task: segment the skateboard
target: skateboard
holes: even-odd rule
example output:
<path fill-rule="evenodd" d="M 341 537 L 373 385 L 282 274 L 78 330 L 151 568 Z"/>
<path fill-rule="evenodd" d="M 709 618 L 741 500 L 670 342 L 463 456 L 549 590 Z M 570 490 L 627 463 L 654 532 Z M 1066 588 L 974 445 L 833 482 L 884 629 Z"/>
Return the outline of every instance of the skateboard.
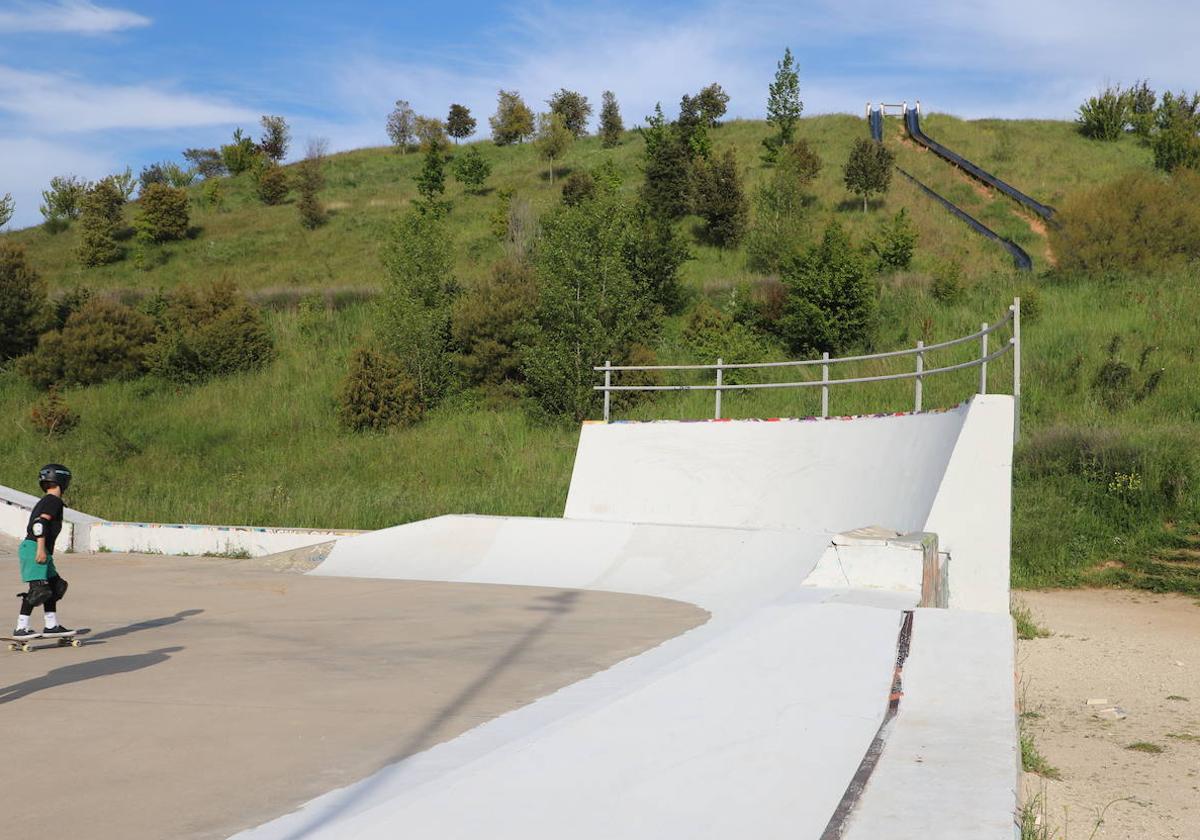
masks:
<path fill-rule="evenodd" d="M 32 643 L 41 640 L 56 642 L 56 647 L 80 647 L 84 643 L 79 637 L 90 632 L 90 628 L 80 628 L 65 634 L 37 635 L 20 638 L 16 638 L 9 636 L 0 636 L 0 641 L 7 642 L 8 651 L 18 651 L 29 652 L 48 645 L 40 645 L 35 647 Z"/>

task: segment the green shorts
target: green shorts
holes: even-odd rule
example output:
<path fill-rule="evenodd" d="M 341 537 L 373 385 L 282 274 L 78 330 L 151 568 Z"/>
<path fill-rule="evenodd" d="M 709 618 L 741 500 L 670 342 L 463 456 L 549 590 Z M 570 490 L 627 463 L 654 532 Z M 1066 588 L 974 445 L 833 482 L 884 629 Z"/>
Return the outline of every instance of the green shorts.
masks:
<path fill-rule="evenodd" d="M 19 544 L 18 553 L 22 581 L 27 582 L 37 580 L 45 580 L 49 578 L 58 576 L 52 556 L 48 556 L 46 565 L 36 563 L 37 543 L 32 540 L 24 540 Z"/>

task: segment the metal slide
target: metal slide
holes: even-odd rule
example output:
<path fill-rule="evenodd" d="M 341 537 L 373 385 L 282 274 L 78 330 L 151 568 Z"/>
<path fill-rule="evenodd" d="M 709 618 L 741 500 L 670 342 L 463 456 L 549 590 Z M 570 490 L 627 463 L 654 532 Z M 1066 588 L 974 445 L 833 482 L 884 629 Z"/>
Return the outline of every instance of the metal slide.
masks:
<path fill-rule="evenodd" d="M 905 108 L 904 118 L 906 130 L 913 140 L 929 149 L 939 156 L 960 168 L 977 179 L 1003 193 L 1049 222 L 1055 213 L 1055 208 L 1037 201 L 930 138 L 923 132 L 920 126 L 919 106 L 916 108 Z"/>
<path fill-rule="evenodd" d="M 943 206 L 949 212 L 972 228 L 976 233 L 996 241 L 1010 253 L 1017 268 L 1021 270 L 1032 270 L 1032 259 L 1025 250 L 1010 240 L 1001 236 L 978 220 L 927 186 L 902 168 L 897 166 L 897 171 L 917 186 L 920 190 Z M 872 138 L 877 142 L 883 142 L 883 118 L 882 109 L 869 109 L 869 121 Z M 906 109 L 906 125 L 912 134 L 912 126 L 907 117 L 916 113 L 913 109 Z M 1033 201 L 1023 194 L 1017 193 L 1029 201 Z M 920 131 L 918 123 L 915 130 Z"/>

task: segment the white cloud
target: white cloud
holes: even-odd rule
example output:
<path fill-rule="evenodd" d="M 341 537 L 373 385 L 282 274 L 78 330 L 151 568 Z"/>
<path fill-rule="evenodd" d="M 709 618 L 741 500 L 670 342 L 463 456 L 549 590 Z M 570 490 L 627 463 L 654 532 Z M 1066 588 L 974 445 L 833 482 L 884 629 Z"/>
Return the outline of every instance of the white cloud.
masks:
<path fill-rule="evenodd" d="M 68 133 L 115 129 L 167 129 L 258 120 L 258 114 L 218 98 L 197 96 L 145 85 L 93 85 L 62 76 L 28 72 L 0 65 L 0 112 L 7 112 L 40 134 Z"/>
<path fill-rule="evenodd" d="M 59 2 L 15 2 L 9 9 L 0 11 L 0 33 L 69 32 L 90 35 L 108 33 L 131 28 L 148 26 L 151 22 L 149 18 L 133 12 L 100 6 L 86 0 L 59 0 Z"/>

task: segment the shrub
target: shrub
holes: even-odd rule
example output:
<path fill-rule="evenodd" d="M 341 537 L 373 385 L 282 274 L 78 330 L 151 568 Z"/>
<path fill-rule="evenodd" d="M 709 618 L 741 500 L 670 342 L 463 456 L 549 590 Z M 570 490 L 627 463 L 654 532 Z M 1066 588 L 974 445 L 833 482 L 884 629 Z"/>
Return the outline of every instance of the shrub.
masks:
<path fill-rule="evenodd" d="M 426 208 L 436 210 L 441 208 L 439 200 L 445 189 L 445 174 L 444 170 L 445 162 L 441 152 L 440 145 L 434 144 L 426 147 L 421 171 L 415 177 L 416 185 Z"/>
<path fill-rule="evenodd" d="M 284 117 L 265 115 L 259 120 L 264 131 L 259 143 L 260 151 L 269 159 L 277 163 L 283 160 L 286 156 L 290 141 L 290 130 Z"/>
<path fill-rule="evenodd" d="M 888 271 L 904 270 L 910 266 L 917 241 L 917 232 L 908 216 L 905 208 L 901 208 L 899 212 L 889 221 L 882 224 L 876 239 L 872 241 L 871 246 L 878 259 L 881 269 Z"/>
<path fill-rule="evenodd" d="M 835 220 L 827 227 L 821 243 L 809 249 L 805 255 L 790 262 L 784 269 L 782 279 L 788 294 L 781 326 L 782 334 L 790 349 L 796 353 L 828 351 L 833 354 L 855 347 L 868 345 L 873 334 L 877 303 L 876 288 L 862 258 L 854 248 L 848 236 Z"/>
<path fill-rule="evenodd" d="M 623 122 L 615 95 L 612 91 L 604 91 L 602 97 L 602 106 L 600 116 L 600 133 L 602 140 L 603 148 L 611 148 L 620 144 L 624 128 Z"/>
<path fill-rule="evenodd" d="M 596 192 L 596 181 L 589 172 L 574 172 L 564 181 L 562 189 L 562 197 L 563 203 L 569 206 L 574 206 L 595 196 Z"/>
<path fill-rule="evenodd" d="M 90 185 L 86 182 L 74 176 L 57 176 L 51 179 L 49 189 L 42 192 L 43 203 L 38 207 L 44 219 L 44 225 L 49 232 L 56 233 L 66 228 L 71 221 L 79 217 L 83 199 Z"/>
<path fill-rule="evenodd" d="M 711 161 L 698 160 L 695 170 L 695 181 L 696 211 L 704 220 L 704 236 L 708 241 L 721 247 L 734 247 L 740 242 L 745 232 L 748 212 L 747 203 L 735 154 L 732 149 L 727 149 L 723 155 Z"/>
<path fill-rule="evenodd" d="M 81 265 L 89 267 L 115 262 L 121 258 L 122 252 L 117 240 L 122 220 L 123 196 L 111 180 L 105 179 L 91 186 L 83 197 L 80 221 L 80 240 L 77 252 Z"/>
<path fill-rule="evenodd" d="M 477 120 L 471 115 L 469 108 L 460 104 L 451 104 L 445 124 L 447 133 L 457 142 L 470 136 L 476 131 Z"/>
<path fill-rule="evenodd" d="M 644 204 L 638 203 L 628 212 L 628 223 L 622 248 L 625 267 L 629 274 L 640 297 L 663 313 L 675 314 L 681 310 L 684 302 L 684 294 L 679 275 L 683 264 L 691 258 L 687 243 L 670 222 L 656 215 Z M 616 198 L 616 192 L 599 192 L 603 200 L 611 201 Z"/>
<path fill-rule="evenodd" d="M 27 261 L 24 248 L 3 238 L 0 242 L 0 363 L 29 352 L 36 346 L 38 334 L 46 326 L 48 301 L 45 283 Z"/>
<path fill-rule="evenodd" d="M 226 167 L 220 152 L 214 148 L 190 148 L 183 152 L 184 159 L 188 161 L 201 178 L 206 179 L 216 178 L 226 174 Z"/>
<path fill-rule="evenodd" d="M 719 359 L 730 364 L 760 362 L 769 354 L 766 344 L 754 330 L 720 310 L 707 301 L 701 300 L 687 318 L 682 335 L 694 357 L 699 363 L 709 363 Z M 728 384 L 741 384 L 749 381 L 750 372 L 743 370 L 729 370 L 723 372 L 723 383 Z"/>
<path fill-rule="evenodd" d="M 386 128 L 389 137 L 395 147 L 406 153 L 414 138 L 414 126 L 416 115 L 408 102 L 404 100 L 397 100 L 392 111 L 388 116 Z"/>
<path fill-rule="evenodd" d="M 395 426 L 408 426 L 417 423 L 423 415 L 424 408 L 417 395 L 417 390 L 411 379 L 404 374 L 401 364 L 394 357 L 366 348 L 359 348 L 352 355 L 348 371 L 338 394 L 338 417 L 343 426 L 354 431 L 378 431 Z"/>
<path fill-rule="evenodd" d="M 1200 170 L 1200 139 L 1195 130 L 1184 126 L 1176 126 L 1156 133 L 1151 143 L 1156 168 L 1170 173 L 1180 168 L 1188 168 Z"/>
<path fill-rule="evenodd" d="M 33 426 L 48 437 L 52 437 L 67 434 L 77 426 L 80 418 L 78 414 L 70 408 L 60 394 L 56 386 L 51 386 L 45 396 L 33 405 L 30 412 L 30 420 Z"/>
<path fill-rule="evenodd" d="M 456 156 L 452 164 L 454 177 L 469 191 L 475 193 L 480 193 L 492 170 L 491 164 L 485 159 L 476 146 L 471 146 L 464 152 Z"/>
<path fill-rule="evenodd" d="M 1142 138 L 1150 138 L 1154 127 L 1157 98 L 1155 91 L 1150 88 L 1147 81 L 1143 80 L 1138 82 L 1127 91 L 1130 104 L 1130 120 L 1134 132 Z"/>
<path fill-rule="evenodd" d="M 70 385 L 89 385 L 115 379 L 129 379 L 141 375 L 146 369 L 147 356 L 155 338 L 154 323 L 149 317 L 125 305 L 104 298 L 92 298 L 78 310 L 70 315 L 62 329 L 42 334 L 34 353 L 21 359 L 21 369 L 25 376 L 36 386 L 47 387 L 55 384 Z"/>
<path fill-rule="evenodd" d="M 494 142 L 501 146 L 523 141 L 534 133 L 534 114 L 524 102 L 517 91 L 499 90 L 498 95 L 498 104 L 496 113 L 489 120 Z"/>
<path fill-rule="evenodd" d="M 287 197 L 290 187 L 287 175 L 284 169 L 276 163 L 269 161 L 260 168 L 256 176 L 256 190 L 259 198 L 265 205 L 272 206 L 283 204 Z"/>
<path fill-rule="evenodd" d="M 1076 122 L 1080 132 L 1087 138 L 1105 141 L 1116 141 L 1123 135 L 1131 117 L 1131 96 L 1116 86 L 1110 86 L 1099 95 L 1091 97 L 1080 106 Z"/>
<path fill-rule="evenodd" d="M 231 144 L 221 146 L 221 156 L 225 167 L 230 175 L 237 176 L 254 168 L 261 154 L 259 148 L 252 139 L 244 135 L 243 131 L 239 128 L 234 133 Z"/>
<path fill-rule="evenodd" d="M 777 165 L 771 178 L 757 189 L 754 197 L 755 217 L 748 236 L 747 247 L 748 263 L 751 269 L 763 273 L 778 273 L 785 262 L 800 253 L 809 232 L 808 206 L 811 202 L 806 189 L 816 177 L 822 166 L 821 159 L 806 141 L 801 139 L 782 148 L 777 155 Z"/>
<path fill-rule="evenodd" d="M 158 319 L 158 341 L 151 360 L 151 371 L 170 381 L 182 384 L 195 384 L 215 377 L 260 369 L 274 359 L 275 351 L 272 339 L 257 307 L 246 300 L 231 281 L 218 281 L 205 288 L 181 287 L 166 295 Z"/>
<path fill-rule="evenodd" d="M 514 386 L 523 380 L 521 369 L 524 351 L 532 336 L 532 315 L 537 302 L 537 282 L 532 268 L 522 261 L 509 258 L 495 264 L 489 276 L 454 302 L 450 330 L 456 350 L 456 361 L 465 381 L 471 385 Z"/>
<path fill-rule="evenodd" d="M 324 178 L 321 171 L 319 158 L 308 158 L 296 167 L 295 176 L 296 188 L 299 194 L 297 206 L 302 226 L 310 230 L 317 228 L 326 221 L 326 211 L 318 197 L 318 193 L 324 184 Z"/>
<path fill-rule="evenodd" d="M 139 181 L 143 192 L 151 186 L 156 184 L 179 188 L 185 188 L 193 183 L 197 172 L 192 169 L 186 169 L 173 162 L 160 162 L 144 167 L 139 177 Z M 127 200 L 130 194 L 125 194 Z"/>
<path fill-rule="evenodd" d="M 938 302 L 948 305 L 955 304 L 961 299 L 964 290 L 962 278 L 963 272 L 961 263 L 953 260 L 947 260 L 938 264 L 934 272 L 934 276 L 930 289 L 932 295 Z"/>
<path fill-rule="evenodd" d="M 563 125 L 576 139 L 587 134 L 587 124 L 592 112 L 592 107 L 586 96 L 578 92 L 563 88 L 551 96 L 547 103 L 550 108 L 550 113 L 558 115 L 561 119 Z"/>
<path fill-rule="evenodd" d="M 1076 194 L 1065 201 L 1058 215 L 1060 223 L 1049 232 L 1061 271 L 1094 274 L 1125 271 L 1140 272 L 1156 270 L 1200 257 L 1200 238 L 1193 233 L 1200 228 L 1200 172 L 1182 169 L 1165 179 L 1148 173 L 1132 173 L 1109 183 Z"/>
<path fill-rule="evenodd" d="M 220 180 L 214 178 L 206 181 L 201 188 L 201 197 L 204 204 L 210 209 L 219 211 L 224 208 L 226 189 Z"/>
<path fill-rule="evenodd" d="M 187 234 L 189 225 L 188 196 L 186 190 L 156 183 L 144 189 L 140 197 L 141 218 L 152 241 L 160 243 L 166 241 L 183 239 Z"/>

